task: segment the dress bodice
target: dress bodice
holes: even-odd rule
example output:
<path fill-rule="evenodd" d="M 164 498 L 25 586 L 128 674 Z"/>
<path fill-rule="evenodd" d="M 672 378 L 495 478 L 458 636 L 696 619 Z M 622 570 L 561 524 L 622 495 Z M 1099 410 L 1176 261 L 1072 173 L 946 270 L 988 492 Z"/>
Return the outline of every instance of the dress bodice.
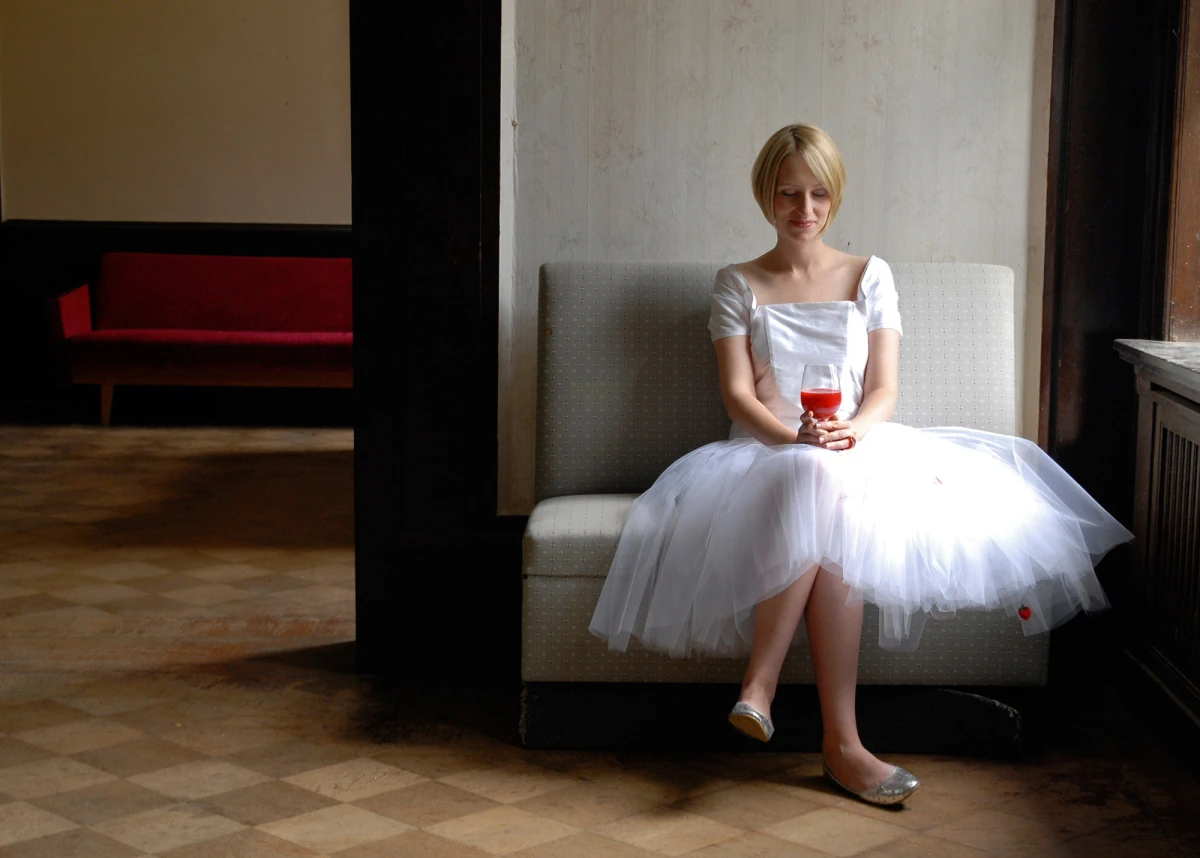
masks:
<path fill-rule="evenodd" d="M 800 404 L 801 381 L 806 364 L 833 364 L 840 369 L 842 400 L 838 413 L 840 419 L 853 418 L 862 403 L 869 331 L 885 327 L 901 331 L 897 296 L 890 269 L 882 259 L 872 256 L 868 261 L 858 286 L 856 300 L 788 303 L 759 305 L 750 286 L 735 264 L 719 270 L 714 285 L 709 329 L 714 340 L 727 336 L 748 335 L 757 397 L 787 427 L 798 430 L 804 410 Z M 731 430 L 730 438 L 748 437 L 750 433 L 735 423 Z"/>

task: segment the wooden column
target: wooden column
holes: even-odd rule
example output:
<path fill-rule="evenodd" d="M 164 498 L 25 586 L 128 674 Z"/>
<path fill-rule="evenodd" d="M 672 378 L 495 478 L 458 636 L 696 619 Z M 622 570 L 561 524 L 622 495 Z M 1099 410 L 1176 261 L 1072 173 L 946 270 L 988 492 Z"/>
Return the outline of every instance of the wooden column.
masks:
<path fill-rule="evenodd" d="M 1200 341 L 1200 0 L 1184 0 L 1179 29 L 1179 56 L 1167 271 L 1163 325 L 1167 341 Z"/>
<path fill-rule="evenodd" d="M 1112 349 L 1115 338 L 1156 335 L 1148 331 L 1144 298 L 1156 275 L 1154 261 L 1160 259 L 1166 198 L 1160 199 L 1168 162 L 1159 164 L 1169 145 L 1173 99 L 1163 97 L 1163 89 L 1174 86 L 1173 2 L 1147 4 L 1134 0 L 1058 0 L 1056 7 L 1049 160 L 1042 375 L 1039 440 L 1042 446 L 1110 512 L 1127 525 L 1131 522 L 1137 404 L 1129 370 Z M 1056 632 L 1052 649 L 1052 681 L 1105 680 L 1105 672 L 1121 653 L 1119 626 L 1130 560 L 1127 549 L 1117 549 L 1100 566 L 1100 578 L 1118 610 L 1070 624 Z"/>
<path fill-rule="evenodd" d="M 433 5 L 351 0 L 355 372 L 355 456 L 357 653 L 360 670 L 401 675 L 518 677 L 520 637 L 520 524 L 496 517 L 496 407 L 498 279 L 500 5 L 479 0 L 448 0 Z"/>

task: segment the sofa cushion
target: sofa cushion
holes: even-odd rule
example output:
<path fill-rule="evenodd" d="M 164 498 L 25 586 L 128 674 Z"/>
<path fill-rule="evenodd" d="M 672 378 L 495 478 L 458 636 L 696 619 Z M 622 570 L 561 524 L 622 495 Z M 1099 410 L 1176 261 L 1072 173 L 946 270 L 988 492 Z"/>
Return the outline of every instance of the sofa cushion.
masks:
<path fill-rule="evenodd" d="M 76 335 L 67 341 L 75 372 L 84 374 L 99 369 L 110 374 L 127 370 L 142 374 L 147 368 L 162 372 L 199 367 L 220 370 L 286 374 L 297 369 L 351 373 L 353 368 L 353 333 L 319 332 L 306 333 L 245 331 L 229 332 L 193 330 L 100 330 Z"/>
<path fill-rule="evenodd" d="M 524 575 L 531 576 L 592 577 L 602 579 L 607 575 L 622 530 L 637 494 L 615 494 L 608 495 L 566 496 L 546 500 L 536 505 L 528 521 L 523 541 Z"/>
<path fill-rule="evenodd" d="M 96 329 L 193 329 L 221 331 L 351 332 L 352 325 L 351 259 L 208 256 L 175 254 L 105 253 L 101 261 L 101 275 L 94 294 L 94 322 Z"/>

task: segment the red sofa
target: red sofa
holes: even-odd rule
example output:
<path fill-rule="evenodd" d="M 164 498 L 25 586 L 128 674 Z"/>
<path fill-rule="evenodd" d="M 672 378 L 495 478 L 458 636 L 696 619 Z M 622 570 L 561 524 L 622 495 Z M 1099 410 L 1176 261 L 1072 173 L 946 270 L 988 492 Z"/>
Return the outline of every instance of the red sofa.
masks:
<path fill-rule="evenodd" d="M 351 259 L 209 256 L 138 253 L 105 253 L 101 259 L 100 274 L 94 286 L 84 285 L 52 301 L 51 316 L 71 382 L 101 385 L 101 424 L 109 424 L 114 386 L 121 384 L 246 386 L 351 387 L 353 383 Z"/>

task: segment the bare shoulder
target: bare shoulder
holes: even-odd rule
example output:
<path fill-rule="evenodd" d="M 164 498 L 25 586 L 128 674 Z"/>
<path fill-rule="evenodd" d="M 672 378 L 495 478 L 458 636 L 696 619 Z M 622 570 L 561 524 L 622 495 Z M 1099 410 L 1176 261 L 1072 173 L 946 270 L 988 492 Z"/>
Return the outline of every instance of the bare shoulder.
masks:
<path fill-rule="evenodd" d="M 864 269 L 872 257 L 866 256 L 861 256 L 847 253 L 834 248 L 830 248 L 835 255 L 832 258 L 834 267 L 847 270 L 852 270 L 856 275 Z"/>
<path fill-rule="evenodd" d="M 770 274 L 764 265 L 763 261 L 765 257 L 765 255 L 754 259 L 742 262 L 733 263 L 732 267 L 735 268 L 747 283 L 755 283 L 762 284 L 769 280 Z"/>

